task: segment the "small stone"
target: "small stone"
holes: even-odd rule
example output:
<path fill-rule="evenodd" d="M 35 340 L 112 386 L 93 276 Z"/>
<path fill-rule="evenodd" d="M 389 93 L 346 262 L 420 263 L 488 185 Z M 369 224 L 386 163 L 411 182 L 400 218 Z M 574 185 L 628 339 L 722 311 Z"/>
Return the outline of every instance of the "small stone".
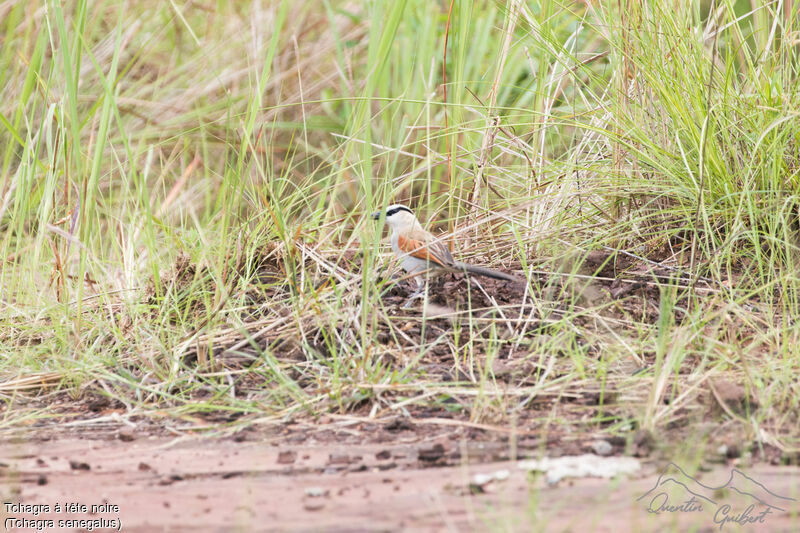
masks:
<path fill-rule="evenodd" d="M 384 427 L 386 430 L 392 432 L 407 430 L 411 430 L 414 428 L 411 422 L 404 418 L 400 417 L 396 417 Z"/>
<path fill-rule="evenodd" d="M 726 452 L 726 457 L 729 459 L 735 459 L 741 456 L 741 451 L 737 445 L 735 444 L 731 444 L 733 445 L 728 446 Z"/>
<path fill-rule="evenodd" d="M 296 459 L 296 453 L 293 451 L 287 450 L 279 452 L 277 460 L 277 464 L 293 464 Z"/>
<path fill-rule="evenodd" d="M 69 463 L 72 470 L 78 470 L 89 471 L 91 468 L 89 464 L 85 462 L 76 461 L 71 459 Z"/>
<path fill-rule="evenodd" d="M 341 464 L 350 464 L 351 460 L 347 454 L 330 454 L 329 456 L 328 465 Z"/>
<path fill-rule="evenodd" d="M 475 474 L 473 477 L 473 484 L 482 487 L 486 485 L 494 480 L 493 476 L 489 474 Z"/>
<path fill-rule="evenodd" d="M 391 458 L 391 452 L 388 450 L 383 450 L 377 453 L 376 454 L 376 459 L 381 460 L 387 460 Z"/>
<path fill-rule="evenodd" d="M 591 447 L 595 454 L 601 456 L 608 456 L 613 452 L 613 448 L 611 444 L 604 440 L 597 440 L 592 443 Z"/>
<path fill-rule="evenodd" d="M 485 490 L 485 486 L 495 481 L 499 482 L 507 480 L 510 476 L 510 472 L 505 469 L 489 474 L 475 474 L 470 485 L 472 487 L 479 487 Z"/>
<path fill-rule="evenodd" d="M 419 460 L 427 462 L 435 462 L 441 459 L 444 455 L 445 451 L 444 446 L 440 443 L 436 443 L 432 448 L 426 449 L 420 449 L 418 456 Z"/>
<path fill-rule="evenodd" d="M 136 433 L 134 428 L 128 427 L 124 427 L 119 430 L 117 435 L 120 440 L 124 442 L 130 442 L 136 439 Z"/>
<path fill-rule="evenodd" d="M 319 487 L 309 487 L 304 490 L 305 495 L 311 498 L 315 498 L 326 497 L 329 495 L 329 490 Z"/>
<path fill-rule="evenodd" d="M 494 473 L 494 479 L 497 481 L 503 481 L 507 480 L 510 476 L 510 471 L 506 469 L 502 469 L 504 470 L 499 470 Z"/>

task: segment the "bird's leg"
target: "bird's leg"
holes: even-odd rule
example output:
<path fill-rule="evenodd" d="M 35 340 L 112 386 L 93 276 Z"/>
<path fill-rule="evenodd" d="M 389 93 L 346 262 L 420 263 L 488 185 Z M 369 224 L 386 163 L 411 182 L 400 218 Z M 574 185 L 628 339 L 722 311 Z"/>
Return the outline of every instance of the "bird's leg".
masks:
<path fill-rule="evenodd" d="M 425 279 L 421 276 L 416 277 L 417 285 L 417 290 L 410 296 L 406 302 L 403 307 L 405 309 L 410 308 L 413 301 L 420 297 L 424 294 L 426 284 Z"/>

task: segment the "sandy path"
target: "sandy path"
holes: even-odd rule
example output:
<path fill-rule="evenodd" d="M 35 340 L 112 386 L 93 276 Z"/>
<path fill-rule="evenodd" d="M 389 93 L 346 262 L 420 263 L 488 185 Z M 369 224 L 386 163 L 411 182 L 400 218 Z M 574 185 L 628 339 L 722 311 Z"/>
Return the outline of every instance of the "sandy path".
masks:
<path fill-rule="evenodd" d="M 4 526 L 14 525 L 7 518 L 55 521 L 43 531 L 70 531 L 70 527 L 59 527 L 58 520 L 121 520 L 122 530 L 140 532 L 169 531 L 606 531 L 611 532 L 684 530 L 691 525 L 701 531 L 719 531 L 712 511 L 651 514 L 637 498 L 653 486 L 660 472 L 648 465 L 633 479 L 617 482 L 587 478 L 547 487 L 542 479 L 533 480 L 512 461 L 425 467 L 437 454 L 432 446 L 385 444 L 354 446 L 308 445 L 292 446 L 222 440 L 143 438 L 130 442 L 110 440 L 54 440 L 0 445 Z M 746 472 L 774 493 L 800 498 L 800 470 L 794 467 L 755 466 Z M 799 504 L 795 500 L 782 512 L 774 511 L 762 522 L 745 527 L 727 523 L 722 531 L 800 531 Z M 475 473 L 492 473 L 507 469 L 508 480 L 491 482 L 483 493 L 471 494 L 467 487 Z M 701 480 L 708 485 L 724 484 L 731 471 L 722 465 L 716 471 L 704 473 Z M 55 502 L 87 505 L 87 509 L 55 512 Z M 49 512 L 34 513 L 8 504 L 49 505 Z M 92 504 L 108 506 L 90 515 Z M 433 458 L 417 460 L 421 449 Z"/>

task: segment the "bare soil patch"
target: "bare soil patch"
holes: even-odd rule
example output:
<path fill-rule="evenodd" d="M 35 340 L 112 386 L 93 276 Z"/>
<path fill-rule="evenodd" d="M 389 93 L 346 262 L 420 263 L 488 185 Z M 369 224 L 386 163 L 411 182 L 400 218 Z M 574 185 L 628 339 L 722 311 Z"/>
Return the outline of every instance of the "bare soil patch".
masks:
<path fill-rule="evenodd" d="M 700 531 L 719 531 L 712 511 L 648 514 L 646 502 L 636 501 L 658 481 L 659 466 L 645 462 L 641 473 L 619 482 L 593 478 L 566 480 L 552 486 L 518 467 L 518 462 L 505 459 L 504 446 L 474 443 L 463 430 L 450 428 L 385 442 L 333 442 L 319 434 L 298 442 L 281 435 L 259 435 L 257 440 L 147 437 L 136 434 L 132 440 L 84 439 L 66 435 L 18 440 L 0 445 L 4 502 L 51 505 L 50 512 L 41 514 L 4 512 L 6 517 L 46 520 L 119 518 L 125 531 L 513 531 L 671 531 L 693 527 Z M 749 475 L 777 494 L 800 495 L 800 472 L 797 468 L 762 465 L 747 470 Z M 765 522 L 742 530 L 797 531 L 798 501 L 770 514 Z M 119 507 L 119 511 L 56 513 L 51 508 L 56 502 Z M 722 485 L 730 474 L 730 467 L 721 465 L 702 473 L 702 480 L 709 485 Z M 501 480 L 476 487 L 475 475 L 505 472 Z M 740 530 L 735 523 L 724 529 Z"/>

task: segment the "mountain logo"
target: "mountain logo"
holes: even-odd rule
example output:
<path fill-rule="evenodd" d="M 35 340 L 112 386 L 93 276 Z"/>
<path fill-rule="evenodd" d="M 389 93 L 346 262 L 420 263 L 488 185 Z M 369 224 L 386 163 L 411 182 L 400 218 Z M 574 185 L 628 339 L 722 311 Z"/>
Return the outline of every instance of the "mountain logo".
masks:
<path fill-rule="evenodd" d="M 716 487 L 706 485 L 687 473 L 679 466 L 671 462 L 665 466 L 653 487 L 636 500 L 646 502 L 646 510 L 650 513 L 656 514 L 682 512 L 703 512 L 714 509 L 713 521 L 722 529 L 727 522 L 742 525 L 752 523 L 764 523 L 769 515 L 774 511 L 785 511 L 795 499 L 774 493 L 759 482 L 737 469 L 733 469 L 726 483 Z M 732 494 L 744 502 L 744 509 L 739 513 L 728 503 L 721 501 Z"/>

